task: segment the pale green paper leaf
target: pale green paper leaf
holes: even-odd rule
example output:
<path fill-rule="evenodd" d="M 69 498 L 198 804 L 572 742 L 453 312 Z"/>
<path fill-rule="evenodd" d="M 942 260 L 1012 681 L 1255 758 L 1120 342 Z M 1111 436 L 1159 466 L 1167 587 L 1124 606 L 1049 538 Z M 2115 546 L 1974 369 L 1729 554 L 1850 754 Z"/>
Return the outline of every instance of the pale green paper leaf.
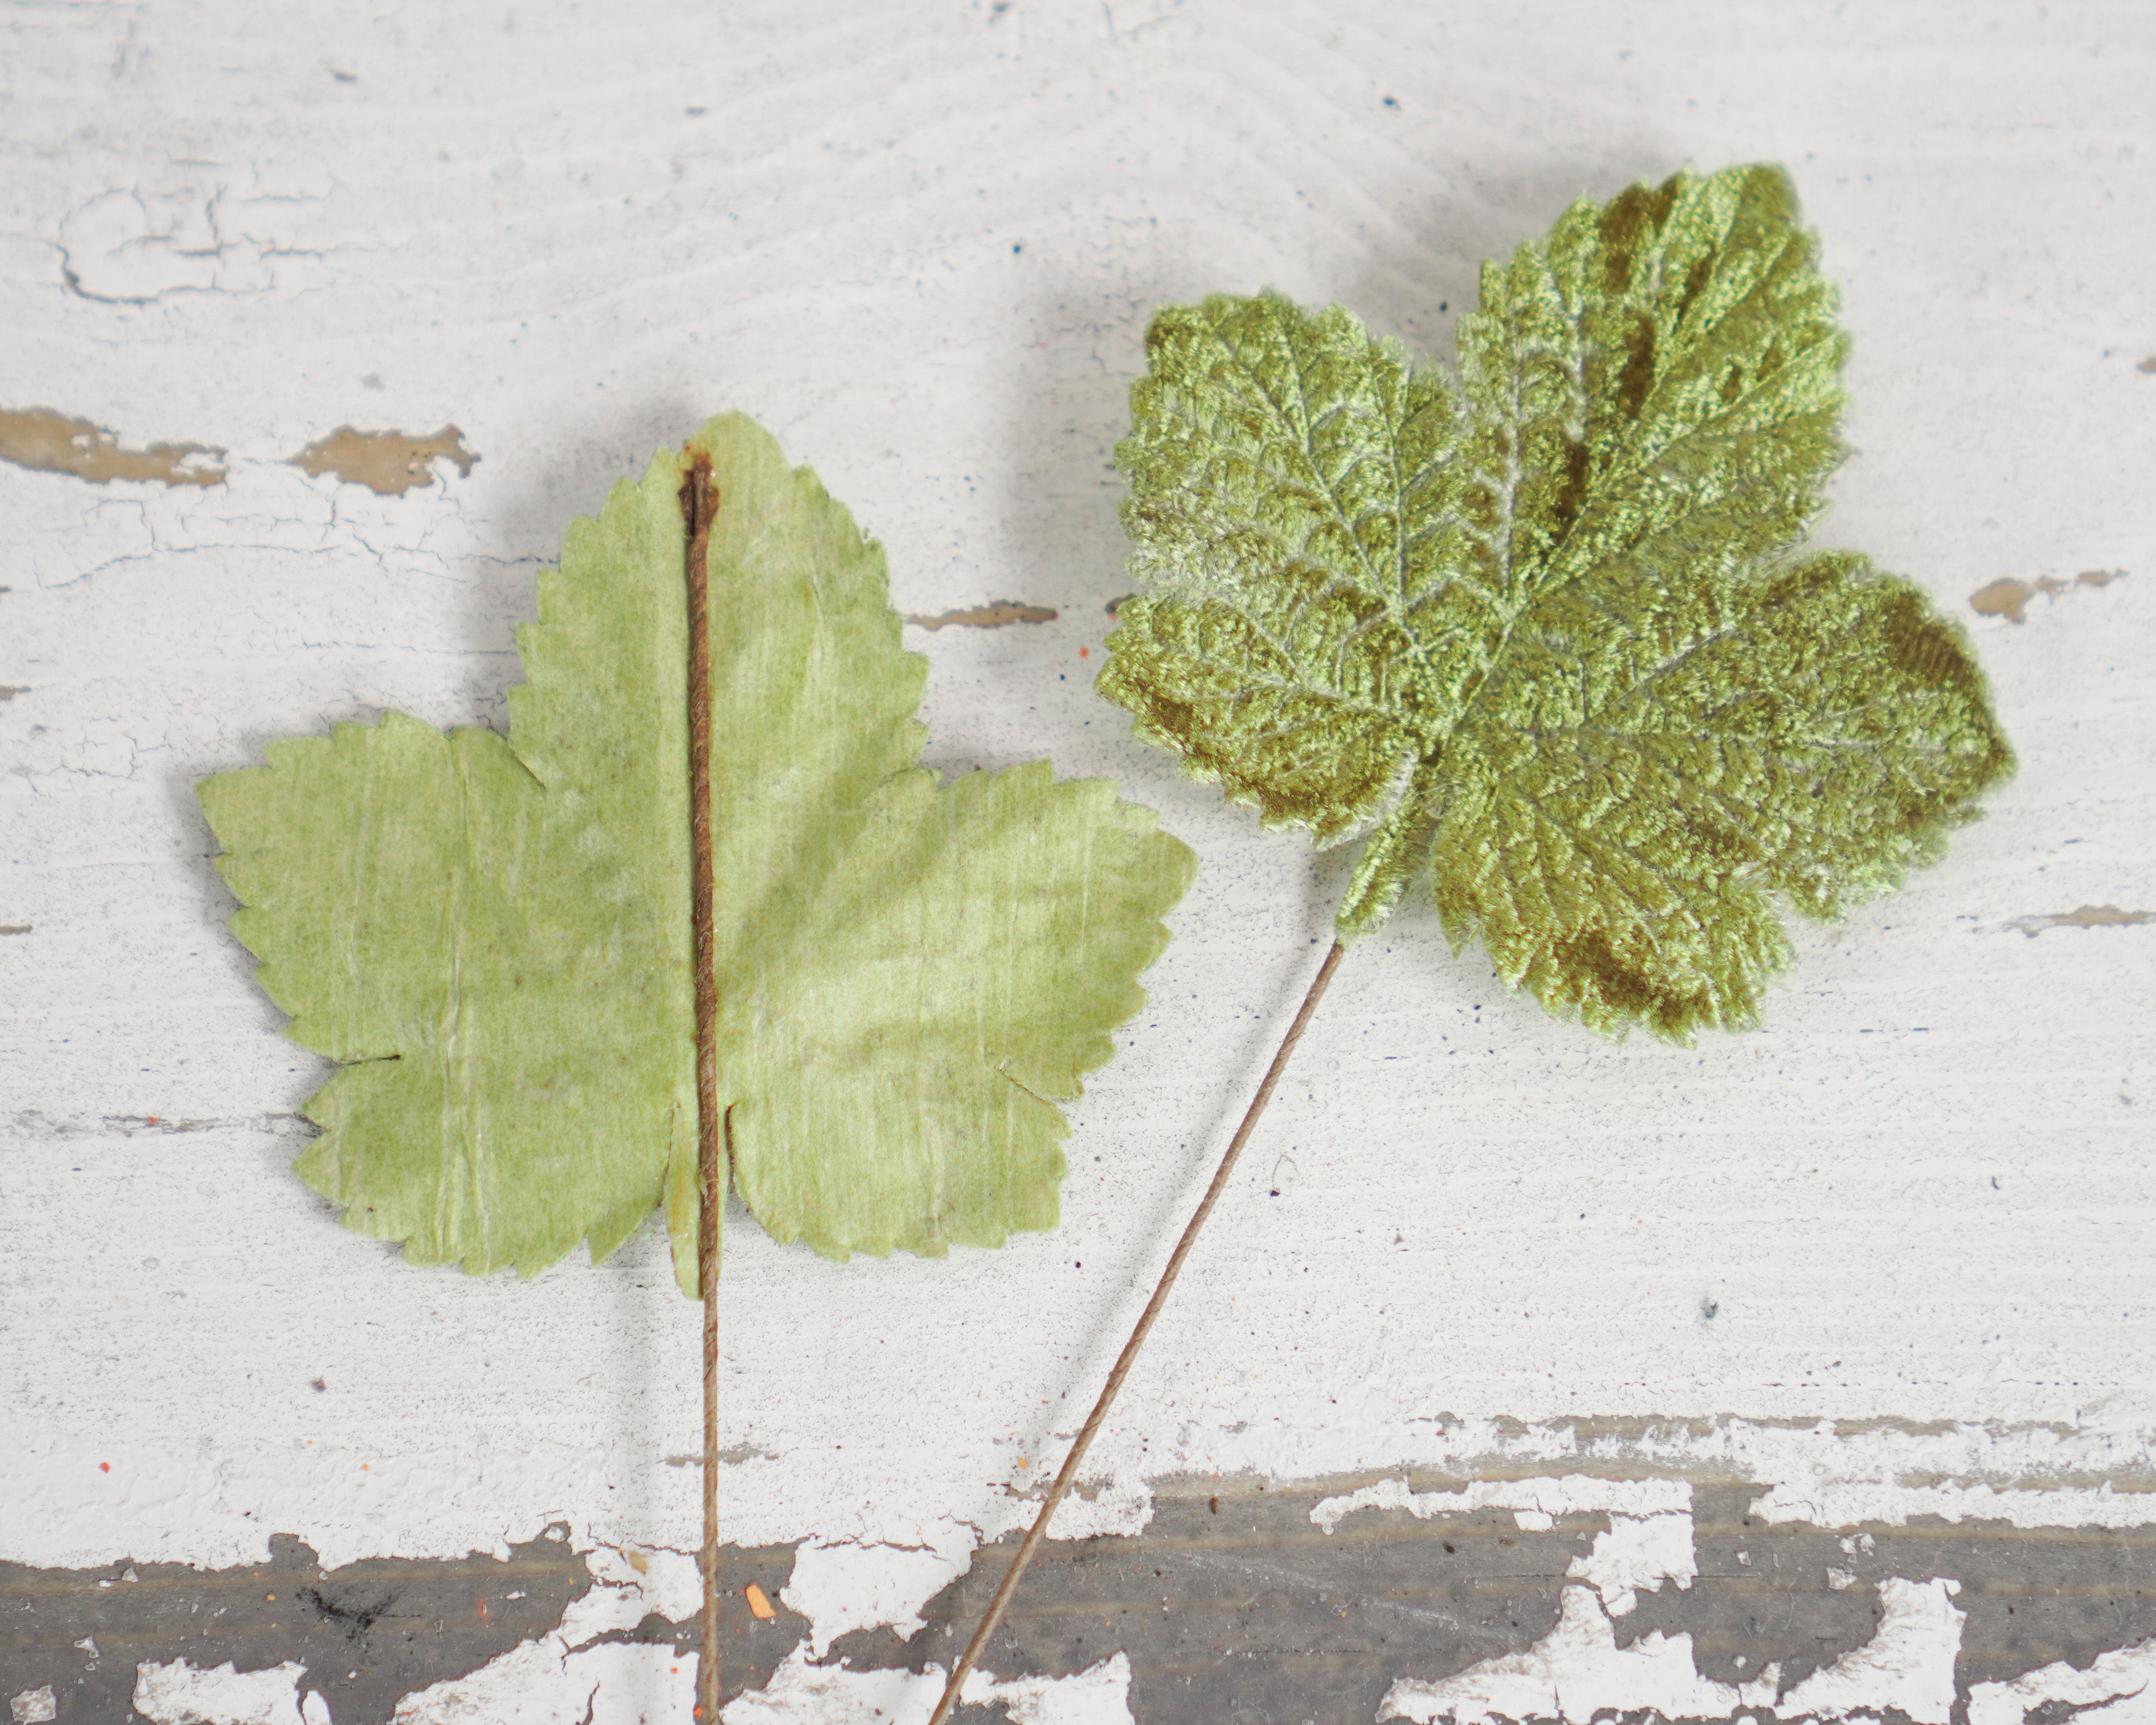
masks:
<path fill-rule="evenodd" d="M 618 485 L 599 518 L 572 525 L 562 566 L 540 582 L 540 619 L 520 635 L 529 681 L 511 693 L 512 733 L 438 732 L 403 717 L 272 747 L 271 765 L 206 780 L 201 790 L 244 910 L 235 921 L 300 1041 L 350 1065 L 309 1104 L 324 1131 L 300 1167 L 364 1231 L 403 1240 L 414 1259 L 535 1272 L 585 1238 L 603 1256 L 664 1197 L 683 1287 L 696 1288 L 681 459 L 662 453 L 640 483 Z M 720 506 L 711 546 L 721 1086 L 742 1193 L 767 1227 L 829 1253 L 999 1243 L 1009 1230 L 1052 1224 L 1065 1123 L 1054 1104 L 1113 1051 L 1109 1033 L 1142 1002 L 1134 978 L 1166 942 L 1158 919 L 1188 886 L 1195 859 L 1104 782 L 1055 784 L 1045 762 L 943 785 L 912 766 L 925 661 L 901 649 L 879 551 L 805 470 L 788 470 L 767 434 L 730 415 L 691 440 L 711 457 Z"/>
<path fill-rule="evenodd" d="M 1934 858 L 1979 792 L 2012 765 L 1964 636 L 1912 587 L 1845 555 L 1791 561 L 1837 459 L 1843 336 L 1783 174 L 1747 167 L 1575 204 L 1548 237 L 1485 269 L 1480 308 L 1460 322 L 1460 382 L 1370 336 L 1341 308 L 1310 314 L 1272 295 L 1163 311 L 1149 334 L 1150 374 L 1134 387 L 1126 520 L 1144 594 L 1123 606 L 1100 687 L 1192 772 L 1325 843 L 1368 837 L 1337 921 L 1347 940 L 1381 925 L 1411 882 L 1427 881 L 1455 942 L 1481 937 L 1504 978 L 1605 1031 L 1640 1023 L 1668 1037 L 1756 1022 L 1759 989 L 1790 954 L 1771 895 L 1830 916 Z"/>
<path fill-rule="evenodd" d="M 377 726 L 339 725 L 330 737 L 272 744 L 267 765 L 205 780 L 201 800 L 228 850 L 219 866 L 242 903 L 234 929 L 259 957 L 264 988 L 293 1016 L 289 1036 L 344 1065 L 307 1105 L 322 1132 L 297 1163 L 303 1178 L 346 1209 L 347 1227 L 404 1243 L 413 1262 L 460 1260 L 475 1274 L 510 1265 L 533 1275 L 589 1235 L 595 1256 L 616 1247 L 653 1207 L 672 1141 L 695 1139 L 695 1105 L 677 999 L 619 852 L 574 793 L 546 791 L 499 735 L 471 728 L 449 734 L 393 713 Z"/>

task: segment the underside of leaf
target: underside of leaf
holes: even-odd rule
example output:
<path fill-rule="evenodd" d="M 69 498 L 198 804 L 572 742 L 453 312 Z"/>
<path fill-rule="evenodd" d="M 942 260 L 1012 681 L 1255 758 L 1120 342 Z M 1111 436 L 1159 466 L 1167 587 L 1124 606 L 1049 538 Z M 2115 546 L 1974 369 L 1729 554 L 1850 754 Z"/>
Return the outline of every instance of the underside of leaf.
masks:
<path fill-rule="evenodd" d="M 1479 308 L 1460 321 L 1459 385 L 1370 336 L 1340 307 L 1312 314 L 1272 294 L 1160 312 L 1121 459 L 1132 485 L 1125 515 L 1142 596 L 1122 606 L 1100 686 L 1194 773 L 1323 843 L 1367 837 L 1337 922 L 1344 940 L 1382 925 L 1413 883 L 1425 882 L 1455 943 L 1481 937 L 1506 980 L 1606 1032 L 1640 1024 L 1671 1039 L 1757 1022 L 1760 988 L 1790 957 L 1776 901 L 1830 917 L 1935 858 L 1979 792 L 2012 767 L 1966 639 L 1915 588 L 1847 555 L 1796 557 L 1837 460 L 1845 338 L 1784 175 L 1755 167 L 1635 187 L 1604 205 L 1581 199 L 1544 239 L 1485 269 Z"/>
<path fill-rule="evenodd" d="M 308 1106 L 323 1131 L 299 1166 L 358 1231 L 403 1241 L 413 1260 L 536 1273 L 586 1239 L 601 1258 L 663 1202 L 683 1289 L 697 1291 L 693 1058 L 682 456 L 660 453 L 640 482 L 618 485 L 598 520 L 575 522 L 520 641 L 529 680 L 511 693 L 512 732 L 439 732 L 403 716 L 271 746 L 269 765 L 205 780 L 200 794 L 225 852 L 218 865 L 245 907 L 234 919 L 295 1040 L 344 1065 Z M 1055 1221 L 1066 1101 L 1142 999 L 1135 979 L 1167 940 L 1159 919 L 1189 884 L 1194 856 L 1103 782 L 1055 783 L 1045 762 L 945 784 L 915 768 L 925 660 L 901 649 L 879 547 L 752 421 L 728 415 L 697 434 L 719 497 L 710 551 L 723 1135 L 745 1202 L 773 1233 L 832 1254 L 984 1244 Z"/>

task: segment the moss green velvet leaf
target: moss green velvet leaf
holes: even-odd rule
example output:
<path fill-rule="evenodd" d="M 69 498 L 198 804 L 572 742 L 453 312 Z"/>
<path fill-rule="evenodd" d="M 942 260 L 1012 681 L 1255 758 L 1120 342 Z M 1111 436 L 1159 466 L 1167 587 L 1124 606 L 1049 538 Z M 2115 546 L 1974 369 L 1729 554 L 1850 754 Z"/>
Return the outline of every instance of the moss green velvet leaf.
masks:
<path fill-rule="evenodd" d="M 439 732 L 403 716 L 271 747 L 270 765 L 208 779 L 201 788 L 265 988 L 294 1017 L 290 1034 L 345 1065 L 308 1106 L 323 1129 L 300 1168 L 362 1231 L 404 1241 L 413 1259 L 536 1272 L 585 1239 L 601 1257 L 663 1202 L 684 1290 L 697 1289 L 682 458 L 665 452 L 567 535 L 562 566 L 541 578 L 539 620 L 520 634 L 528 681 L 511 693 L 511 733 Z M 1045 762 L 945 784 L 915 768 L 925 661 L 901 649 L 879 548 L 752 421 L 723 417 L 690 442 L 710 458 L 720 506 L 710 546 L 721 1084 L 734 1173 L 748 1206 L 776 1234 L 833 1254 L 999 1243 L 1010 1230 L 1052 1224 L 1067 1100 L 1142 998 L 1135 979 L 1166 942 L 1159 918 L 1188 886 L 1195 858 L 1104 782 L 1055 783 Z"/>
<path fill-rule="evenodd" d="M 1756 1023 L 1761 986 L 1790 958 L 1776 902 L 1830 917 L 1929 861 L 2011 759 L 1964 637 L 1912 586 L 1849 556 L 1795 556 L 1837 460 L 1845 338 L 1784 175 L 1752 167 L 1575 203 L 1548 236 L 1485 268 L 1479 307 L 1461 321 L 1457 385 L 1334 309 L 1312 314 L 1272 294 L 1165 309 L 1154 320 L 1122 459 L 1139 597 L 1122 606 L 1099 686 L 1193 773 L 1324 843 L 1365 839 L 1337 925 L 1351 941 L 1383 924 L 1412 883 L 1425 882 L 1455 943 L 1481 937 L 1504 978 L 1604 1031 L 1642 1024 L 1666 1037 Z"/>

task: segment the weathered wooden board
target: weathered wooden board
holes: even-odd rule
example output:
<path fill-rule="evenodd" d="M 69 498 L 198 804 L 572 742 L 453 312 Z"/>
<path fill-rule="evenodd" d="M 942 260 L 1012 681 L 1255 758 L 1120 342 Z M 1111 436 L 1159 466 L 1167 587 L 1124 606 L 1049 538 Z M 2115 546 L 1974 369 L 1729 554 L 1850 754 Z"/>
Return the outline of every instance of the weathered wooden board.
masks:
<path fill-rule="evenodd" d="M 697 1336 L 655 1233 L 523 1286 L 408 1268 L 286 1175 L 321 1067 L 285 1042 L 235 942 L 191 784 L 285 736 L 397 706 L 439 723 L 500 722 L 536 569 L 617 478 L 724 407 L 757 414 L 881 538 L 931 675 L 932 760 L 951 768 L 1038 755 L 1156 803 L 1206 861 L 1123 1051 L 1075 1110 L 1063 1227 L 998 1253 L 832 1266 L 729 1219 L 726 1532 L 743 1548 L 799 1547 L 788 1596 L 816 1639 L 776 1668 L 758 1719 L 915 1704 L 860 1668 L 948 1657 L 883 1627 L 971 1615 L 939 1594 L 1052 1468 L 1321 947 L 1343 870 L 1177 779 L 1089 690 L 1123 576 L 1111 451 L 1152 304 L 1270 283 L 1444 353 L 1481 258 L 1541 231 L 1568 198 L 1691 164 L 1786 162 L 1847 295 L 1856 446 L 1821 539 L 1865 547 L 1974 628 L 2023 767 L 1941 867 L 1804 948 L 1763 1034 L 1681 1049 L 1596 1043 L 1505 993 L 1418 911 L 1352 957 L 1099 1450 L 1100 1494 L 1062 1529 L 1205 1540 L 1188 1505 L 1265 1483 L 1311 1505 L 1404 1478 L 1339 1532 L 1392 1528 L 1403 1564 L 1450 1517 L 1570 1542 L 1516 1641 L 1383 1638 L 1376 1583 L 1317 1582 L 1265 1645 L 1352 1663 L 1354 1687 L 1414 1715 L 1632 1707 L 1730 1713 L 1779 1659 L 1783 1712 L 1982 1704 L 1985 1722 L 2128 1693 L 2156 1669 L 2128 1553 L 2155 1523 L 2156 1161 L 2156 16 L 2137 4 L 1419 5 L 1409 0 L 1143 0 L 335 8 L 191 4 L 0 8 L 0 1559 L 44 1574 L 166 1563 L 236 1572 L 303 1541 L 323 1564 L 502 1557 L 558 1523 L 595 1581 L 564 1627 L 464 1679 L 489 1717 L 634 1718 L 688 1690 L 669 1645 L 589 1640 L 692 1604 Z M 1208 1718 L 1202 1676 L 1169 1697 L 1158 1635 L 1005 1653 L 1013 1717 Z M 1745 1668 L 1709 1573 L 1744 1517 L 1851 1552 L 1787 1569 L 1835 1652 L 1808 1665 L 1764 1630 Z M 2051 1529 L 2081 1558 L 2026 1572 L 2100 1625 L 2005 1655 L 1970 1601 Z M 326 1688 L 303 1648 L 266 1638 L 272 1712 Z M 1101 1598 L 1113 1544 L 1043 1572 L 1043 1601 Z M 198 1683 L 163 1651 L 141 1707 Z M 1598 1532 L 1637 1558 L 1566 1574 Z M 1968 1573 L 1909 1555 L 1933 1526 Z"/>

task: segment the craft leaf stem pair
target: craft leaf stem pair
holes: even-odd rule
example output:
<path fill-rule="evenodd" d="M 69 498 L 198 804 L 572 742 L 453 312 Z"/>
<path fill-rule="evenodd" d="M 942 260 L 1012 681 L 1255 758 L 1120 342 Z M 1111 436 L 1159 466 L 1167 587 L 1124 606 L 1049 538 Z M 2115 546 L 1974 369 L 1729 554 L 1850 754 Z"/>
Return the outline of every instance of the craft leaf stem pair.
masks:
<path fill-rule="evenodd" d="M 270 746 L 267 762 L 202 784 L 245 941 L 294 1040 L 339 1064 L 306 1111 L 322 1130 L 298 1168 L 359 1232 L 401 1242 L 412 1260 L 536 1274 L 585 1240 L 598 1260 L 663 1208 L 681 1287 L 706 1298 L 706 1625 L 716 1625 L 716 1199 L 731 1186 L 771 1234 L 832 1255 L 990 1245 L 1055 1220 L 1065 1101 L 1110 1054 L 1195 860 L 1105 782 L 1055 783 L 1045 762 L 942 782 L 916 766 L 925 660 L 901 649 L 879 548 L 759 428 L 726 416 L 572 526 L 526 629 L 509 732 L 437 730 L 398 714 Z M 1158 314 L 1121 456 L 1140 596 L 1122 606 L 1100 688 L 1193 774 L 1322 845 L 1363 844 L 1324 967 L 936 1712 L 945 1718 L 1084 1455 L 1343 951 L 1426 890 L 1456 948 L 1479 939 L 1504 981 L 1597 1030 L 1671 1038 L 1757 1024 L 1762 989 L 1793 957 L 1780 908 L 1832 918 L 1929 862 L 2013 761 L 1964 635 L 1915 588 L 1852 553 L 1799 551 L 1838 460 L 1845 339 L 1785 176 L 1752 167 L 1579 201 L 1546 237 L 1485 268 L 1478 309 L 1460 321 L 1459 377 L 1369 335 L 1348 311 L 1224 295 Z"/>

